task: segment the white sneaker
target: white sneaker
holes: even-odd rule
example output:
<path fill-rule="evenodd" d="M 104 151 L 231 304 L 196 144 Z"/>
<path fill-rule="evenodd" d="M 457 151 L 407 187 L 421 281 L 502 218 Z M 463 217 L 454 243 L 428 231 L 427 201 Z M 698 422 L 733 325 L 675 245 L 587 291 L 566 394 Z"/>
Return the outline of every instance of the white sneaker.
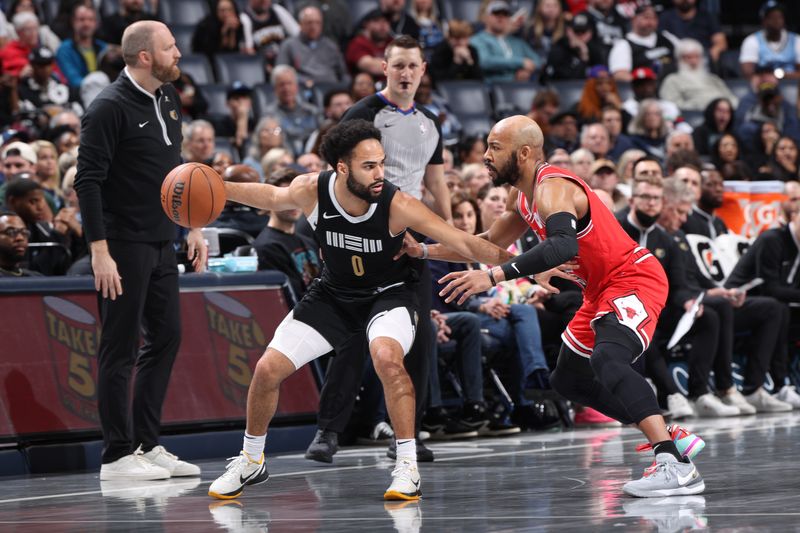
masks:
<path fill-rule="evenodd" d="M 421 529 L 422 517 L 419 501 L 392 501 L 384 503 L 384 508 L 392 518 L 394 528 L 397 533 L 419 533 Z"/>
<path fill-rule="evenodd" d="M 384 500 L 417 500 L 421 497 L 420 484 L 420 476 L 416 464 L 406 460 L 398 460 L 397 464 L 392 473 L 393 480 L 389 488 L 385 491 Z"/>
<path fill-rule="evenodd" d="M 181 460 L 176 456 L 167 451 L 163 446 L 159 445 L 148 452 L 143 454 L 143 457 L 155 465 L 160 466 L 168 470 L 172 477 L 179 477 L 200 476 L 201 472 L 200 468 L 193 464 Z"/>
<path fill-rule="evenodd" d="M 695 411 L 699 417 L 709 417 L 711 418 L 737 416 L 741 413 L 738 407 L 724 404 L 714 393 L 707 393 L 695 399 L 694 406 Z"/>
<path fill-rule="evenodd" d="M 238 497 L 242 492 L 245 485 L 259 484 L 267 481 L 269 477 L 263 452 L 259 461 L 253 461 L 243 450 L 238 457 L 229 458 L 230 462 L 226 467 L 226 472 L 214 481 L 209 488 L 208 495 L 220 499 L 232 499 Z"/>
<path fill-rule="evenodd" d="M 271 520 L 271 514 L 267 511 L 255 510 L 251 508 L 245 509 L 241 502 L 235 500 L 213 501 L 208 507 L 215 524 L 221 528 L 232 533 L 263 533 L 267 531 Z"/>
<path fill-rule="evenodd" d="M 751 415 L 756 414 L 756 408 L 746 401 L 744 397 L 739 390 L 734 387 L 724 394 L 720 400 L 727 405 L 737 407 L 742 415 Z"/>
<path fill-rule="evenodd" d="M 668 410 L 672 418 L 676 420 L 678 419 L 695 416 L 695 412 L 690 403 L 685 396 L 680 393 L 675 393 L 667 396 L 667 404 Z"/>
<path fill-rule="evenodd" d="M 790 404 L 794 409 L 800 409 L 800 395 L 796 390 L 795 386 L 791 385 L 784 385 L 780 390 L 775 396 L 779 400 L 786 403 Z"/>
<path fill-rule="evenodd" d="M 156 465 L 145 459 L 140 447 L 136 451 L 113 462 L 101 465 L 100 476 L 100 481 L 119 480 L 135 480 L 144 481 L 170 479 L 170 472 L 166 468 Z"/>
<path fill-rule="evenodd" d="M 763 388 L 759 387 L 755 392 L 749 395 L 745 396 L 746 401 L 756 408 L 757 412 L 785 412 L 790 411 L 794 408 L 790 404 L 780 400 L 766 392 Z"/>

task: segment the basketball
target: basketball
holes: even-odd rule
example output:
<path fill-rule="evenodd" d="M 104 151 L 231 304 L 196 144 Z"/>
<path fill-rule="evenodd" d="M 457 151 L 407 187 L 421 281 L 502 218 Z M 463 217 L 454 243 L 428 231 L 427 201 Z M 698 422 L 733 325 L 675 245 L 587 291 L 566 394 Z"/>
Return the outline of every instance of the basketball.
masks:
<path fill-rule="evenodd" d="M 215 170 L 204 164 L 191 162 L 180 165 L 173 169 L 164 179 L 161 190 L 161 201 L 163 210 L 173 222 L 187 228 L 202 228 L 214 221 L 220 214 L 226 203 L 226 195 L 222 178 Z"/>

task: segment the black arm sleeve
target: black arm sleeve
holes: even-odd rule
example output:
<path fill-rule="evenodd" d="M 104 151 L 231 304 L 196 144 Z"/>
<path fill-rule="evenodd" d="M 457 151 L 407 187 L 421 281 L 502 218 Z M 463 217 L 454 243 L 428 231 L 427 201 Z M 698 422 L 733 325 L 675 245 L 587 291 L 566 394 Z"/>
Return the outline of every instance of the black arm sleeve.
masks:
<path fill-rule="evenodd" d="M 566 212 L 559 212 L 551 215 L 546 222 L 546 228 L 547 238 L 543 241 L 523 254 L 500 266 L 507 280 L 510 280 L 539 273 L 556 267 L 573 258 L 578 253 L 577 230 L 577 220 L 574 215 Z"/>
<path fill-rule="evenodd" d="M 105 99 L 96 99 L 83 116 L 81 124 L 81 134 L 75 182 L 75 189 L 78 197 L 86 239 L 89 243 L 106 239 L 103 214 L 102 185 L 107 178 L 117 145 L 119 135 L 122 125 L 122 111 L 119 105 Z"/>

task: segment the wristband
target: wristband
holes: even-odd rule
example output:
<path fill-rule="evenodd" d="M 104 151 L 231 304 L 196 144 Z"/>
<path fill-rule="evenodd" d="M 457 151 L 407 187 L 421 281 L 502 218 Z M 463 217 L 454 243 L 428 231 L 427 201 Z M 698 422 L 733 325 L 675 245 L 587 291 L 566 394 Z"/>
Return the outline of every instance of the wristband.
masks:
<path fill-rule="evenodd" d="M 421 259 L 426 260 L 424 259 L 428 259 L 429 255 L 429 251 L 428 247 L 426 243 L 420 243 L 420 245 L 422 249 L 422 255 Z"/>
<path fill-rule="evenodd" d="M 493 268 L 491 268 L 487 271 L 492 287 L 493 287 L 497 285 L 497 281 L 495 279 L 493 272 Z"/>

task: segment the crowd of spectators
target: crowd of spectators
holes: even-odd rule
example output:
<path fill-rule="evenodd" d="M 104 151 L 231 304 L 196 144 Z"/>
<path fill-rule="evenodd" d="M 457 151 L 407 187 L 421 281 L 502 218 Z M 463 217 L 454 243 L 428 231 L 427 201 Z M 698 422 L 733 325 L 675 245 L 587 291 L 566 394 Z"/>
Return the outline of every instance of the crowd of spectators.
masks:
<path fill-rule="evenodd" d="M 429 64 L 416 100 L 439 116 L 445 149 L 445 178 L 452 195 L 453 224 L 479 234 L 504 210 L 505 189 L 494 187 L 483 164 L 485 136 L 495 120 L 511 114 L 527 114 L 542 127 L 549 163 L 571 170 L 601 194 L 631 236 L 655 252 L 669 274 L 670 298 L 658 335 L 641 368 L 652 379 L 664 408 L 675 416 L 725 416 L 800 407 L 800 398 L 789 382 L 789 365 L 798 341 L 798 260 L 800 189 L 799 119 L 800 37 L 788 28 L 785 5 L 769 0 L 759 7 L 759 26 L 735 48 L 721 28 L 719 17 L 700 0 L 483 0 L 471 21 L 447 17 L 455 0 L 383 0 L 348 2 L 341 0 L 197 0 L 196 7 L 180 14 L 170 0 L 0 0 L 0 203 L 0 276 L 90 275 L 79 207 L 73 187 L 83 111 L 123 68 L 119 44 L 124 27 L 137 20 L 152 19 L 168 22 L 183 53 L 181 78 L 177 82 L 184 123 L 183 159 L 210 164 L 226 178 L 286 185 L 296 173 L 324 169 L 317 153 L 321 138 L 355 102 L 380 90 L 385 82 L 383 56 L 387 43 L 402 33 L 420 40 Z M 562 327 L 580 302 L 580 294 L 568 288 L 553 296 L 530 284 L 488 294 L 459 309 L 438 305 L 437 314 L 475 313 L 478 327 L 504 351 L 517 354 L 513 372 L 524 373 L 510 389 L 513 402 L 526 405 L 526 390 L 547 390 L 546 369 L 552 364 Z M 786 199 L 776 226 L 738 248 L 746 251 L 727 277 L 713 278 L 693 253 L 697 234 L 713 243 L 730 232 L 716 215 L 726 181 L 776 181 L 784 183 Z M 229 205 L 216 225 L 250 234 L 261 267 L 285 270 L 300 295 L 320 267 L 311 232 L 299 212 L 265 213 Z M 436 404 L 430 429 L 439 436 L 462 435 L 476 428 L 471 410 L 447 414 Z M 675 351 L 664 348 L 678 318 L 703 292 L 704 300 L 694 328 Z M 474 353 L 458 363 L 468 403 L 484 402 L 477 392 Z M 682 352 L 688 360 L 688 391 L 679 391 L 665 369 L 669 357 Z M 731 363 L 735 352 L 746 354 L 742 394 L 733 384 Z M 442 353 L 448 353 L 450 327 L 435 315 Z M 740 325 L 751 332 L 749 345 L 732 333 Z M 747 293 L 737 289 L 757 277 L 765 282 Z M 532 233 L 515 245 L 520 251 L 536 243 Z M 530 417 L 511 421 L 525 427 L 537 427 Z M 478 268 L 482 265 L 438 265 L 432 268 Z M 774 385 L 765 391 L 768 371 Z M 589 414 L 584 420 L 609 422 Z"/>

